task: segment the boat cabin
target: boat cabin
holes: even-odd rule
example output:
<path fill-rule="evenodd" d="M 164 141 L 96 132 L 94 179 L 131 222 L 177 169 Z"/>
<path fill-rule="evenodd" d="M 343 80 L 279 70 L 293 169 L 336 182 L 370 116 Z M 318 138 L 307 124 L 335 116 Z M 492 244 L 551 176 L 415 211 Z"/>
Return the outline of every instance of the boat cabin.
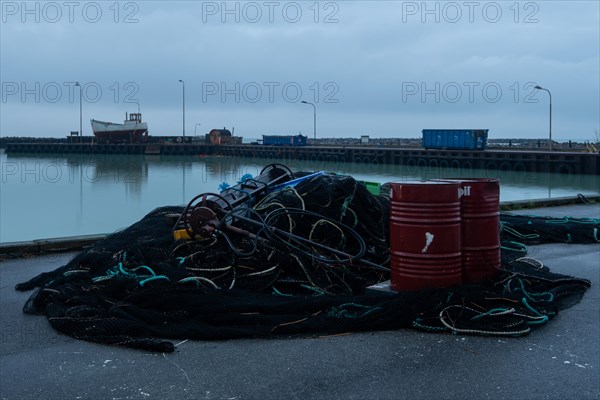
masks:
<path fill-rule="evenodd" d="M 127 114 L 126 112 L 126 117 L 125 122 L 134 122 L 141 123 L 142 121 L 142 114 L 140 113 L 130 113 L 128 118 Z"/>

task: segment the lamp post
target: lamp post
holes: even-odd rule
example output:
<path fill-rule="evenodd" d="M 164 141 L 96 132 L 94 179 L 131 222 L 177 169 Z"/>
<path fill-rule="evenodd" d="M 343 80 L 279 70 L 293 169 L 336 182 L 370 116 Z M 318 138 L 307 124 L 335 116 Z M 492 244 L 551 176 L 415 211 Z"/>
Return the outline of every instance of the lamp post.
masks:
<path fill-rule="evenodd" d="M 77 83 L 74 85 L 79 87 L 80 96 L 80 123 L 79 138 L 80 138 L 79 142 L 81 143 L 83 134 L 82 127 L 82 88 L 79 82 L 75 82 Z"/>
<path fill-rule="evenodd" d="M 305 101 L 301 101 L 301 103 L 306 104 L 312 105 L 314 112 L 314 132 L 313 130 L 314 136 L 315 141 L 316 139 L 316 108 L 315 104 Z"/>
<path fill-rule="evenodd" d="M 549 150 L 551 151 L 553 150 L 552 135 L 552 99 L 551 94 L 549 90 L 541 87 L 542 86 L 535 86 L 534 89 L 547 91 L 548 92 L 550 101 L 549 106 Z"/>
<path fill-rule="evenodd" d="M 197 132 L 196 128 L 199 126 L 201 126 L 201 123 L 197 123 L 195 124 L 195 128 L 194 135 L 196 136 L 197 134 Z"/>
<path fill-rule="evenodd" d="M 184 81 L 180 79 L 180 80 L 178 81 L 182 83 L 183 107 L 183 128 L 182 126 L 183 137 L 185 137 L 185 85 Z"/>

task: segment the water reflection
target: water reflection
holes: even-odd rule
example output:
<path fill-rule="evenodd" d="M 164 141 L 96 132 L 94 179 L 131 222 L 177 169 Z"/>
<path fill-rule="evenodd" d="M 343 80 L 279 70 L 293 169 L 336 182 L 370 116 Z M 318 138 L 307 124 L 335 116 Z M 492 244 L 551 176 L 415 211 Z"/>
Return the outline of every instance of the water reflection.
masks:
<path fill-rule="evenodd" d="M 290 160 L 282 162 L 293 170 L 305 170 L 309 171 L 322 170 L 351 175 L 357 179 L 382 183 L 387 182 L 399 182 L 413 180 L 423 180 L 449 178 L 496 178 L 500 180 L 502 190 L 501 201 L 520 200 L 569 196 L 574 196 L 578 193 L 587 194 L 600 194 L 600 180 L 594 175 L 556 174 L 527 172 L 521 169 L 513 170 L 501 170 L 479 169 L 455 166 L 444 167 L 434 166 L 369 164 L 316 162 Z M 232 158 L 230 162 L 242 165 L 251 170 L 258 170 L 268 163 L 283 161 L 272 159 Z"/>
<path fill-rule="evenodd" d="M 570 196 L 579 194 L 600 194 L 600 182 L 597 176 L 587 175 L 532 173 L 521 170 L 482 170 L 454 167 L 442 168 L 432 165 L 397 165 L 334 163 L 288 160 L 223 157 L 197 157 L 124 155 L 7 155 L 0 152 L 1 177 L 0 182 L 0 241 L 4 242 L 62 236 L 111 232 L 131 224 L 156 207 L 185 203 L 201 192 L 218 192 L 222 182 L 233 185 L 245 174 L 258 175 L 263 167 L 271 163 L 284 163 L 294 170 L 314 171 L 319 170 L 351 175 L 360 180 L 382 183 L 453 177 L 492 177 L 501 179 L 501 201 Z"/>

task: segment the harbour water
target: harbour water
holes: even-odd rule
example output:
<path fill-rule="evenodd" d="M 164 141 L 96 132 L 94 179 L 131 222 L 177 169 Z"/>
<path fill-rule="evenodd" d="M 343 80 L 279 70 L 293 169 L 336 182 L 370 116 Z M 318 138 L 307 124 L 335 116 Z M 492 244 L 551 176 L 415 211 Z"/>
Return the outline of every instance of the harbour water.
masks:
<path fill-rule="evenodd" d="M 293 170 L 324 171 L 350 175 L 359 180 L 382 183 L 450 177 L 498 177 L 501 183 L 501 201 L 528 200 L 578 195 L 600 195 L 600 181 L 596 175 L 565 175 L 506 171 L 419 167 L 413 166 L 289 161 L 232 157 L 189 157 L 129 155 L 8 155 L 1 151 L 0 156 L 0 242 L 9 242 L 89 234 L 110 233 L 130 225 L 155 208 L 160 206 L 185 204 L 196 195 L 205 192 L 219 192 L 219 185 L 223 182 L 233 185 L 245 174 L 258 175 L 263 167 L 271 163 L 284 163 Z"/>

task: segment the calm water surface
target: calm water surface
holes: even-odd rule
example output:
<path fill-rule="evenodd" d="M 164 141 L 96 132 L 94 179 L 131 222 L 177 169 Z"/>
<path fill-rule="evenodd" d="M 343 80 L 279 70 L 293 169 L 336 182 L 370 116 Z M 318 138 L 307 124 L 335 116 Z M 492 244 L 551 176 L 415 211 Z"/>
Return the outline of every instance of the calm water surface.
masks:
<path fill-rule="evenodd" d="M 246 173 L 256 176 L 264 166 L 272 162 L 285 163 L 293 170 L 328 171 L 350 175 L 360 180 L 382 183 L 386 182 L 449 177 L 498 177 L 501 183 L 501 201 L 571 196 L 581 193 L 585 195 L 600 194 L 600 181 L 597 176 L 541 174 L 520 172 L 397 166 L 342 163 L 322 163 L 223 157 L 182 157 L 103 155 L 6 155 L 2 150 L 0 157 L 0 242 L 7 242 L 87 234 L 108 233 L 129 226 L 158 206 L 185 204 L 194 196 L 203 192 L 218 192 L 219 183 L 226 182 L 233 185 Z"/>

